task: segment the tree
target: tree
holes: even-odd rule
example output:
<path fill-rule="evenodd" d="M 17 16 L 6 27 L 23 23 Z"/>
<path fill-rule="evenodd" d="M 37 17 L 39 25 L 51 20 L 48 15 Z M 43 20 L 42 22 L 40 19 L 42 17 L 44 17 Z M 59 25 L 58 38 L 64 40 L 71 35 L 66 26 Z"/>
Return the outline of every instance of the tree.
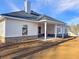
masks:
<path fill-rule="evenodd" d="M 69 26 L 69 31 L 70 31 L 75 34 L 77 35 L 79 32 L 79 24 L 74 24 L 76 25 L 72 24 L 70 25 Z"/>

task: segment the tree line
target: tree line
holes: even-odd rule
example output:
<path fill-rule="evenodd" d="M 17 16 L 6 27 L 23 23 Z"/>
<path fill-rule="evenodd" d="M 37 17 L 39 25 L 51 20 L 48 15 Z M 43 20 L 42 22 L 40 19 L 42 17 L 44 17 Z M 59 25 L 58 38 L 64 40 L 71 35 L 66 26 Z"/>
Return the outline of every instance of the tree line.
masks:
<path fill-rule="evenodd" d="M 73 24 L 69 25 L 69 31 L 77 35 L 79 34 L 79 24 Z"/>

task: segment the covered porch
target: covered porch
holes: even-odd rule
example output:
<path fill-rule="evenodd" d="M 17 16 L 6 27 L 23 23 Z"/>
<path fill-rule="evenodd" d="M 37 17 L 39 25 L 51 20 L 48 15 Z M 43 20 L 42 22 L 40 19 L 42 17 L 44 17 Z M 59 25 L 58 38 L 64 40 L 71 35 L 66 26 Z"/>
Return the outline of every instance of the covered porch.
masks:
<path fill-rule="evenodd" d="M 64 24 L 63 23 L 50 21 L 44 20 L 45 21 L 38 22 L 38 38 L 41 38 L 45 40 L 52 38 L 56 39 L 59 38 L 64 38 L 67 34 L 67 26 Z"/>

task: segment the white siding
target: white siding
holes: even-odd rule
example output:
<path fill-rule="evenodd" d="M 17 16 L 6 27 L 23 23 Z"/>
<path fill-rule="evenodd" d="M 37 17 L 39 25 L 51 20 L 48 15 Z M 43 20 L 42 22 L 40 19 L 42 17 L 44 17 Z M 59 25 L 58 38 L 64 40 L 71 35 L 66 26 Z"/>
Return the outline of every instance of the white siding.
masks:
<path fill-rule="evenodd" d="M 5 20 L 1 21 L 0 22 L 0 36 L 5 37 Z"/>
<path fill-rule="evenodd" d="M 48 24 L 47 27 L 47 33 L 50 34 L 54 34 L 54 29 L 55 27 L 54 26 L 56 25 L 52 24 Z"/>
<path fill-rule="evenodd" d="M 47 26 L 47 34 L 55 34 L 55 24 L 52 24 L 48 23 Z M 41 34 L 44 34 L 44 23 L 40 23 L 37 25 L 41 27 Z M 60 32 L 57 32 L 57 34 L 62 34 L 62 30 L 61 32 L 62 28 L 62 24 L 56 26 L 59 28 L 60 28 Z M 64 24 L 63 33 L 66 34 L 67 34 L 67 28 Z"/>
<path fill-rule="evenodd" d="M 28 35 L 27 36 L 39 35 L 38 34 L 38 24 L 31 22 L 21 21 L 14 19 L 10 19 L 12 20 L 9 19 L 7 20 L 6 21 L 6 37 L 15 37 L 22 36 L 22 29 L 23 25 L 27 25 L 28 27 Z"/>
<path fill-rule="evenodd" d="M 54 24 L 47 24 L 47 34 L 54 34 Z M 39 24 L 39 25 L 41 28 L 41 34 L 44 34 L 44 22 L 43 24 Z"/>

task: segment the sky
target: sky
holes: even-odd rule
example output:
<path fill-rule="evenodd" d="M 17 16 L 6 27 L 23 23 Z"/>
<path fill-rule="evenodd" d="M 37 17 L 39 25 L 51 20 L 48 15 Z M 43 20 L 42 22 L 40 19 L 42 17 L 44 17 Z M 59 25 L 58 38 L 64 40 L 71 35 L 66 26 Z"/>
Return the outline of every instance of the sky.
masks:
<path fill-rule="evenodd" d="M 40 13 L 44 15 L 47 15 L 59 20 L 63 21 L 68 24 L 79 24 L 79 0 L 30 0 L 31 4 L 31 10 L 35 10 L 33 11 Z M 24 10 L 24 0 L 0 0 L 0 14 L 5 13 L 13 12 L 17 11 Z"/>

